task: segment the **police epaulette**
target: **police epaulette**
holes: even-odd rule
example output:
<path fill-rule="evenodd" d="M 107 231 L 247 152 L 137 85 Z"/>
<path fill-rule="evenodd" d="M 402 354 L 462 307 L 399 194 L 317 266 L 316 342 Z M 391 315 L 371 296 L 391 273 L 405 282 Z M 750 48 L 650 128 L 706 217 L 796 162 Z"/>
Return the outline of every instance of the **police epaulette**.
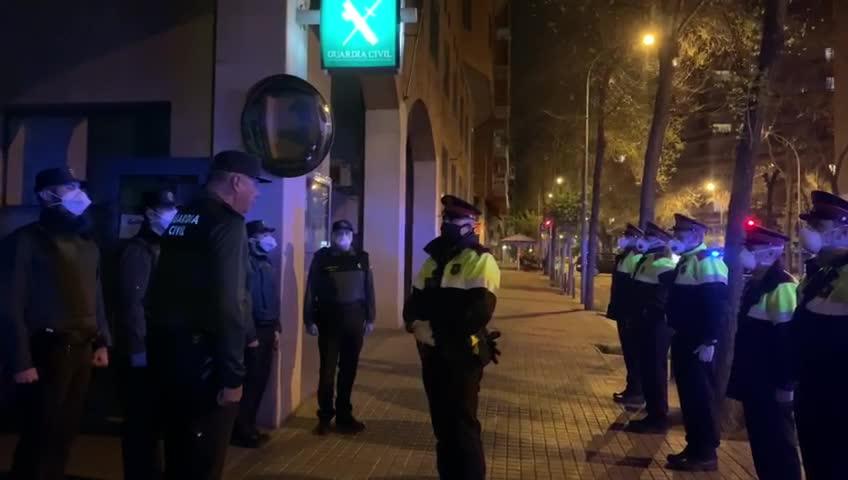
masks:
<path fill-rule="evenodd" d="M 486 253 L 491 253 L 490 249 L 489 249 L 482 245 L 478 243 L 473 245 L 470 245 L 466 248 L 468 248 L 475 252 L 479 255 L 482 255 Z"/>

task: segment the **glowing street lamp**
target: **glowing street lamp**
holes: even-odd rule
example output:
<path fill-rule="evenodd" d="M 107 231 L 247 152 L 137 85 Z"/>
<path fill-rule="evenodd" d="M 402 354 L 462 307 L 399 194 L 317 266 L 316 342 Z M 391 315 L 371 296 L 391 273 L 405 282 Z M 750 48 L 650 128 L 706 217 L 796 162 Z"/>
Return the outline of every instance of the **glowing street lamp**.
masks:
<path fill-rule="evenodd" d="M 707 182 L 704 187 L 708 192 L 715 192 L 717 187 L 716 188 L 716 184 L 712 182 Z"/>
<path fill-rule="evenodd" d="M 564 182 L 564 178 L 561 176 L 560 176 L 556 178 L 556 184 L 558 185 L 562 185 Z"/>
<path fill-rule="evenodd" d="M 553 193 L 548 192 L 547 196 L 549 199 L 553 199 L 554 197 Z"/>
<path fill-rule="evenodd" d="M 656 43 L 656 39 L 655 35 L 648 33 L 643 36 L 642 41 L 643 45 L 648 46 L 652 46 Z"/>

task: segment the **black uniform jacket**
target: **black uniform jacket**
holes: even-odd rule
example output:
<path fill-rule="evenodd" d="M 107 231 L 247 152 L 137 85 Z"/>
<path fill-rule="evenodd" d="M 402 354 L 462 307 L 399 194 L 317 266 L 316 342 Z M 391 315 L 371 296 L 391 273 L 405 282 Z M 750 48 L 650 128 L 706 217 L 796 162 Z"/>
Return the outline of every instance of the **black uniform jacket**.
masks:
<path fill-rule="evenodd" d="M 326 313 L 332 315 L 335 306 L 362 304 L 365 308 L 366 323 L 373 323 L 375 316 L 375 297 L 373 280 L 368 253 L 363 251 L 346 251 L 333 247 L 326 247 L 315 253 L 311 264 L 305 293 L 304 312 L 304 323 L 308 325 L 320 323 Z"/>
<path fill-rule="evenodd" d="M 121 251 L 119 259 L 118 290 L 118 300 L 116 320 L 117 339 L 116 343 L 121 347 L 121 351 L 130 354 L 145 352 L 146 326 L 147 321 L 144 303 L 153 273 L 158 262 L 160 251 L 160 236 L 155 233 L 145 224 L 139 234 L 126 242 Z"/>

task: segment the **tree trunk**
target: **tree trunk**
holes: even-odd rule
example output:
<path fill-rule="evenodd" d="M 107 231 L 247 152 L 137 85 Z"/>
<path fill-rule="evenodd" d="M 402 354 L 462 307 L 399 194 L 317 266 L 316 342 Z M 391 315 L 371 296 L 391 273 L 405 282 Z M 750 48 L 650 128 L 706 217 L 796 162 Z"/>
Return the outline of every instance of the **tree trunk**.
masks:
<path fill-rule="evenodd" d="M 723 403 L 733 356 L 733 347 L 736 329 L 737 312 L 744 283 L 741 266 L 738 257 L 744 238 L 744 220 L 750 209 L 754 170 L 754 166 L 762 140 L 763 114 L 768 101 L 769 84 L 771 68 L 779 56 L 784 44 L 783 30 L 785 22 L 788 0 L 766 0 L 757 75 L 752 84 L 750 89 L 743 133 L 737 146 L 737 155 L 734 173 L 726 236 L 726 252 L 725 259 L 729 268 L 729 307 L 726 313 L 725 324 L 719 343 L 716 361 L 718 380 L 715 400 L 720 407 Z"/>
<path fill-rule="evenodd" d="M 594 306 L 594 274 L 597 263 L 599 222 L 602 176 L 606 145 L 605 132 L 605 109 L 609 82 L 612 72 L 610 68 L 605 68 L 599 79 L 600 81 L 598 92 L 597 120 L 595 162 L 593 172 L 592 201 L 588 232 L 588 252 L 586 278 L 586 288 L 584 309 L 591 310 Z"/>
<path fill-rule="evenodd" d="M 775 189 L 779 175 L 779 171 L 775 170 L 770 176 L 767 172 L 763 174 L 763 178 L 766 188 L 766 216 L 765 223 L 769 228 L 773 228 L 778 224 L 774 210 L 774 199 Z"/>
<path fill-rule="evenodd" d="M 643 229 L 647 222 L 654 221 L 657 186 L 657 181 L 664 138 L 669 122 L 673 87 L 674 65 L 674 60 L 677 50 L 677 34 L 674 20 L 678 12 L 664 12 L 665 26 L 663 34 L 660 40 L 659 57 L 659 71 L 653 116 L 646 149 L 642 178 L 639 221 Z M 672 2 L 679 7 L 680 2 Z"/>

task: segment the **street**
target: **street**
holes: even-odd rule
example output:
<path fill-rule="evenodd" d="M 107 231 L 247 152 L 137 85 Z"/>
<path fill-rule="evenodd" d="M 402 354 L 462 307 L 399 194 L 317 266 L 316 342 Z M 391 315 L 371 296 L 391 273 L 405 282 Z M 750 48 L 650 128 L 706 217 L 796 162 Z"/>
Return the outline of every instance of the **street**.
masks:
<path fill-rule="evenodd" d="M 683 432 L 678 419 L 667 437 L 625 433 L 621 429 L 632 415 L 611 402 L 611 396 L 623 383 L 622 357 L 600 353 L 618 342 L 613 324 L 597 313 L 582 311 L 576 303 L 549 288 L 539 273 L 506 271 L 493 326 L 503 332 L 501 363 L 486 368 L 482 389 L 480 412 L 490 479 L 754 479 L 747 443 L 725 440 L 720 451 L 720 474 L 679 474 L 663 469 L 665 455 L 683 448 Z M 316 407 L 314 398 L 304 403 L 273 436 L 272 442 L 263 450 L 230 449 L 226 479 L 277 479 L 435 479 L 434 442 L 429 423 L 428 410 L 420 378 L 420 369 L 412 338 L 401 331 L 382 330 L 369 337 L 363 356 L 354 397 L 355 409 L 369 429 L 355 438 L 336 435 L 321 438 L 311 435 Z M 116 437 L 83 436 L 74 447 L 70 473 L 86 479 L 120 479 L 120 453 Z M 9 436 L 0 439 L 0 471 L 8 468 L 13 441 Z"/>

